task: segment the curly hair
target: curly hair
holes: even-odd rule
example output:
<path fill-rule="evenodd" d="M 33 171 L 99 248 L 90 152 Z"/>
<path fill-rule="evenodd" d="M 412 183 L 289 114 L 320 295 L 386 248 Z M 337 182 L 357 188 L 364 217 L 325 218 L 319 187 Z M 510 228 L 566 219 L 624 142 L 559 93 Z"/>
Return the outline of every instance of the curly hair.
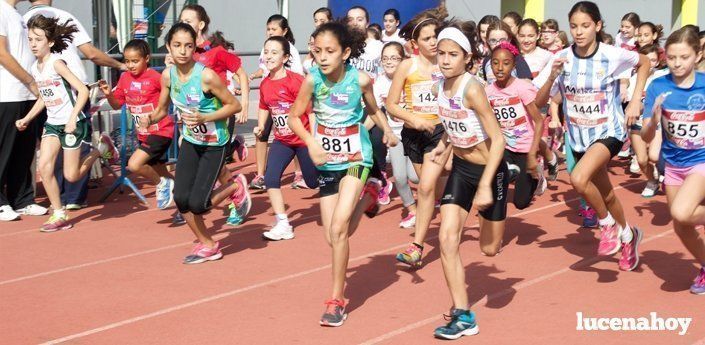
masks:
<path fill-rule="evenodd" d="M 349 59 L 357 58 L 364 53 L 366 36 L 366 31 L 351 29 L 340 20 L 337 21 L 329 22 L 322 25 L 317 28 L 311 36 L 315 38 L 324 33 L 330 33 L 337 39 L 343 50 L 350 48 L 351 52 Z"/>

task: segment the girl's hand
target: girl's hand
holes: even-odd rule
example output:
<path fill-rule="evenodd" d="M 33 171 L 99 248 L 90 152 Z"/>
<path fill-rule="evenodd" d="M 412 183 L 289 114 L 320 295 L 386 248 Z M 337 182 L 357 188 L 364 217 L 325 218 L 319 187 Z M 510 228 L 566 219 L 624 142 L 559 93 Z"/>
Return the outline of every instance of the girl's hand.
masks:
<path fill-rule="evenodd" d="M 411 124 L 414 129 L 421 131 L 426 131 L 430 133 L 433 133 L 435 129 L 435 125 L 432 121 L 424 119 L 418 118 L 414 118 L 414 119 Z"/>
<path fill-rule="evenodd" d="M 478 211 L 483 211 L 489 208 L 493 203 L 493 198 L 492 191 L 490 186 L 483 186 L 485 187 L 480 186 L 477 190 L 474 198 L 473 203 L 477 207 Z"/>
<path fill-rule="evenodd" d="M 237 88 L 233 90 L 234 95 L 240 95 L 242 94 L 242 90 L 239 88 Z"/>
<path fill-rule="evenodd" d="M 634 124 L 638 119 L 640 115 L 640 104 L 638 104 L 634 102 L 630 102 L 627 106 L 625 110 L 626 123 L 627 127 L 628 128 Z"/>
<path fill-rule="evenodd" d="M 257 137 L 259 138 L 262 132 L 262 128 L 261 128 L 258 126 L 253 128 L 253 134 Z"/>
<path fill-rule="evenodd" d="M 396 135 L 391 131 L 386 131 L 384 134 L 383 141 L 387 146 L 388 147 L 395 147 L 398 143 L 398 139 Z"/>
<path fill-rule="evenodd" d="M 551 80 L 555 80 L 560 75 L 563 70 L 563 66 L 567 60 L 567 58 L 556 58 L 553 63 L 550 78 Z"/>
<path fill-rule="evenodd" d="M 322 148 L 320 144 L 316 142 L 315 144 L 308 147 L 309 153 L 310 156 L 313 162 L 316 166 L 320 166 L 324 165 L 327 161 L 327 152 Z"/>
<path fill-rule="evenodd" d="M 660 94 L 656 99 L 653 106 L 652 111 L 652 121 L 654 121 L 654 125 L 658 125 L 660 123 L 662 115 L 662 105 L 665 100 L 670 94 L 670 92 L 665 92 L 667 93 Z"/>
<path fill-rule="evenodd" d="M 201 113 L 197 111 L 196 111 L 192 113 L 182 112 L 181 116 L 183 123 L 189 127 L 195 127 L 205 122 L 205 119 Z"/>
<path fill-rule="evenodd" d="M 249 117 L 247 112 L 244 110 L 243 109 L 240 113 L 236 114 L 236 123 L 241 124 L 243 124 L 247 122 L 248 118 Z"/>
<path fill-rule="evenodd" d="M 147 130 L 150 125 L 150 116 L 148 115 L 146 116 L 140 116 L 138 119 L 138 125 L 141 130 Z"/>
<path fill-rule="evenodd" d="M 76 129 L 76 121 L 72 121 L 68 120 L 70 121 L 65 125 L 64 132 L 68 134 L 69 134 L 73 133 Z"/>
<path fill-rule="evenodd" d="M 164 62 L 167 67 L 174 64 L 174 60 L 172 56 L 169 54 L 168 53 L 165 57 Z"/>
<path fill-rule="evenodd" d="M 98 83 L 99 89 L 102 91 L 105 96 L 109 96 L 112 92 L 112 90 L 110 86 L 105 80 L 102 79 L 98 81 Z"/>
<path fill-rule="evenodd" d="M 555 122 L 553 119 L 553 117 L 552 117 L 550 122 L 549 123 L 549 128 L 551 129 L 555 129 L 561 127 L 561 125 L 560 121 L 556 120 Z"/>
<path fill-rule="evenodd" d="M 16 126 L 19 131 L 23 131 L 28 127 L 29 121 L 24 118 L 17 120 L 15 123 Z"/>
<path fill-rule="evenodd" d="M 442 165 L 445 163 L 442 159 L 444 155 L 445 150 L 446 149 L 439 146 L 437 146 L 430 152 L 431 156 L 431 161 L 436 164 Z"/>

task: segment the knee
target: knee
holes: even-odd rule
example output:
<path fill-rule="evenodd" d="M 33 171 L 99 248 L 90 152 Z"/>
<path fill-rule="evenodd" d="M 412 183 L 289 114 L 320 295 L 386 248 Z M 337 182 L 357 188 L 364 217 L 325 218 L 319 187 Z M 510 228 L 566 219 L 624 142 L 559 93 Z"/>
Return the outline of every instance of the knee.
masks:
<path fill-rule="evenodd" d="M 499 253 L 500 249 L 500 245 L 498 243 L 497 245 L 493 244 L 483 244 L 485 245 L 481 245 L 481 252 L 485 255 L 490 257 L 495 256 Z"/>
<path fill-rule="evenodd" d="M 202 214 L 208 211 L 207 204 L 205 201 L 200 198 L 194 197 L 190 197 L 188 201 L 188 210 L 192 213 L 196 215 Z"/>
<path fill-rule="evenodd" d="M 442 255 L 453 255 L 458 252 L 460 241 L 460 236 L 458 233 L 454 233 L 454 231 L 450 229 L 441 229 L 439 236 L 440 247 Z"/>
<path fill-rule="evenodd" d="M 582 195 L 586 192 L 588 184 L 589 183 L 588 176 L 580 172 L 573 171 L 573 172 L 570 176 L 571 183 L 574 188 L 576 192 Z"/>
<path fill-rule="evenodd" d="M 269 169 L 266 169 L 264 179 L 266 188 L 271 189 L 269 188 L 279 189 L 281 186 L 281 176 L 273 176 L 276 174 L 272 173 L 271 173 Z"/>
<path fill-rule="evenodd" d="M 348 237 L 347 228 L 347 224 L 345 224 L 341 221 L 335 221 L 331 224 L 330 233 L 330 237 L 331 243 L 339 243 L 345 241 L 347 241 Z"/>
<path fill-rule="evenodd" d="M 649 158 L 648 155 L 644 155 L 646 156 L 637 156 L 637 162 L 642 170 L 646 167 L 649 162 Z"/>
<path fill-rule="evenodd" d="M 522 210 L 528 207 L 531 203 L 531 199 L 530 197 L 528 198 L 515 198 L 514 202 L 513 202 L 515 206 L 518 210 Z"/>
<path fill-rule="evenodd" d="M 43 180 L 47 180 L 51 178 L 53 176 L 54 172 L 54 167 L 51 163 L 47 162 L 40 162 L 38 168 L 39 173 L 41 177 Z"/>
<path fill-rule="evenodd" d="M 141 166 L 142 165 L 140 165 L 131 159 L 128 163 L 127 167 L 129 171 L 133 173 L 137 173 L 140 170 Z"/>
<path fill-rule="evenodd" d="M 417 191 L 419 195 L 419 197 L 433 197 L 435 193 L 435 187 L 436 181 L 421 181 L 419 185 L 418 184 L 418 189 Z"/>
<path fill-rule="evenodd" d="M 681 205 L 677 207 L 674 203 L 670 208 L 670 212 L 673 219 L 676 222 L 683 225 L 691 225 L 691 218 L 692 212 L 688 208 Z M 677 226 L 673 228 L 681 236 L 680 232 L 684 233 L 687 231 L 682 228 Z"/>
<path fill-rule="evenodd" d="M 308 174 L 304 173 L 304 181 L 309 188 L 314 189 L 318 187 L 318 175 L 315 173 Z"/>
<path fill-rule="evenodd" d="M 173 193 L 173 195 L 174 201 L 178 209 L 181 213 L 184 213 L 188 211 L 189 207 L 189 200 L 188 193 L 184 193 L 175 189 Z"/>
<path fill-rule="evenodd" d="M 73 169 L 66 171 L 65 169 L 64 173 L 64 177 L 68 182 L 73 183 L 77 182 L 80 178 L 78 171 L 77 171 Z"/>

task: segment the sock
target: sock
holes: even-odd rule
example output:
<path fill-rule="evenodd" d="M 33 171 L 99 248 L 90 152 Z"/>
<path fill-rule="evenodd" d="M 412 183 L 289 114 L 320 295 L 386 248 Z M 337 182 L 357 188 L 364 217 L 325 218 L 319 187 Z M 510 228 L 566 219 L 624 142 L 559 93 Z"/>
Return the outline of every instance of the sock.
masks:
<path fill-rule="evenodd" d="M 625 224 L 625 226 L 621 231 L 621 236 L 620 236 L 623 243 L 630 243 L 633 239 L 633 234 L 628 224 Z"/>
<path fill-rule="evenodd" d="M 616 222 L 610 213 L 608 211 L 608 214 L 605 218 L 601 219 L 599 219 L 599 222 L 600 226 L 610 226 L 614 224 Z"/>
<path fill-rule="evenodd" d="M 414 242 L 412 242 L 412 244 L 421 250 L 425 249 L 424 248 L 424 246 L 416 243 Z"/>
<path fill-rule="evenodd" d="M 288 217 L 287 214 L 276 214 L 275 218 L 276 218 L 277 223 L 284 223 L 285 225 L 289 225 Z"/>
<path fill-rule="evenodd" d="M 66 216 L 66 212 L 64 208 L 60 208 L 62 209 L 52 211 L 54 212 L 52 213 L 57 216 L 64 217 Z"/>

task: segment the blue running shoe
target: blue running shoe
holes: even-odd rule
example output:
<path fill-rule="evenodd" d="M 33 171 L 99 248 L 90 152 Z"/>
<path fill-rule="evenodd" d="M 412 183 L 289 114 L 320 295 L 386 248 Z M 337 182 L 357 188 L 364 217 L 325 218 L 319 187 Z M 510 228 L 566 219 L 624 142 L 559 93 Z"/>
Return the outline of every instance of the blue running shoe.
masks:
<path fill-rule="evenodd" d="M 173 191 L 174 181 L 170 178 L 166 178 L 162 177 L 160 182 L 157 186 L 156 194 L 157 198 L 157 205 L 159 209 L 165 209 L 169 207 L 173 201 Z"/>
<path fill-rule="evenodd" d="M 172 224 L 175 225 L 181 225 L 186 224 L 186 222 L 181 213 L 177 210 L 173 215 L 172 213 Z"/>
<path fill-rule="evenodd" d="M 434 332 L 434 336 L 438 338 L 452 340 L 457 339 L 465 335 L 475 335 L 479 333 L 479 328 L 475 319 L 475 314 L 471 311 L 452 308 L 451 310 L 450 321 L 444 326 L 438 327 Z M 447 315 L 445 319 L 449 319 Z"/>
<path fill-rule="evenodd" d="M 690 288 L 690 292 L 697 295 L 705 295 L 705 267 L 701 267 L 699 274 L 694 281 L 693 285 Z"/>
<path fill-rule="evenodd" d="M 239 213 L 237 208 L 231 203 L 229 207 L 230 208 L 230 212 L 228 217 L 226 221 L 226 224 L 232 226 L 237 226 L 243 223 L 243 219 Z"/>
<path fill-rule="evenodd" d="M 597 228 L 599 223 L 598 218 L 594 209 L 588 207 L 580 210 L 579 213 L 583 218 L 582 227 L 585 228 Z"/>

